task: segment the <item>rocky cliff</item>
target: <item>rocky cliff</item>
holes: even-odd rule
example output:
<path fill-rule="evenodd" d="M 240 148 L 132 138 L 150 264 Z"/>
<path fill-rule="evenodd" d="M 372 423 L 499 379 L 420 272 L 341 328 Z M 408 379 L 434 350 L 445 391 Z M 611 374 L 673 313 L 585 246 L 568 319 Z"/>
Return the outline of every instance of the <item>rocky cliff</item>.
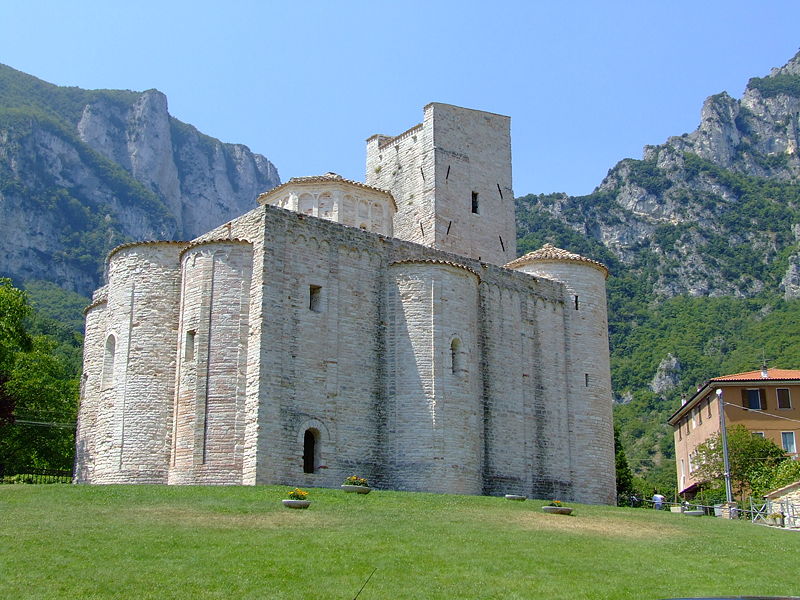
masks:
<path fill-rule="evenodd" d="M 795 298 L 800 290 L 800 259 L 797 252 L 800 223 L 800 52 L 782 68 L 774 69 L 767 77 L 751 79 L 739 101 L 724 92 L 708 98 L 703 105 L 700 125 L 694 132 L 670 138 L 662 145 L 645 147 L 642 160 L 624 159 L 616 165 L 592 195 L 574 198 L 561 194 L 527 196 L 518 200 L 522 237 L 542 227 L 556 228 L 559 223 L 600 243 L 626 268 L 648 278 L 657 296 L 668 297 L 679 295 L 752 297 L 764 291 L 776 290 Z"/>
<path fill-rule="evenodd" d="M 154 239 L 190 239 L 255 207 L 257 195 L 281 183 L 276 169 L 266 158 L 241 145 L 223 143 L 168 115 L 167 96 L 157 91 L 86 90 L 55 86 L 0 64 L 0 274 L 20 281 L 45 279 L 87 295 L 101 282 L 103 258 L 109 249 L 124 241 Z"/>
<path fill-rule="evenodd" d="M 800 157 L 797 152 L 800 124 L 800 53 L 781 68 L 750 80 L 739 100 L 724 92 L 706 99 L 696 131 L 667 139 L 662 145 L 645 146 L 642 159 L 621 160 L 591 195 L 578 197 L 562 194 L 530 195 L 517 199 L 518 251 L 526 252 L 549 242 L 604 261 L 611 269 L 608 287 L 612 380 L 616 400 L 615 421 L 631 467 L 654 487 L 669 489 L 675 485 L 673 430 L 665 423 L 684 397 L 690 397 L 702 381 L 718 375 L 758 369 L 766 359 L 771 367 L 800 368 L 800 354 L 796 341 L 800 331 L 800 197 Z"/>

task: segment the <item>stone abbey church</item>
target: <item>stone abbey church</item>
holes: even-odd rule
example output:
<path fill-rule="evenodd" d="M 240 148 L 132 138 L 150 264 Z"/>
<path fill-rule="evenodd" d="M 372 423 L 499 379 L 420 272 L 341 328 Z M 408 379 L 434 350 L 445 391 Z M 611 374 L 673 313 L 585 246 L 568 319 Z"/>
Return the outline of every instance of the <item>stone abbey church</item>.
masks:
<path fill-rule="evenodd" d="M 107 285 L 96 291 L 86 314 L 84 378 L 77 436 L 77 483 L 270 484 L 334 487 L 351 473 L 367 478 L 376 488 L 470 494 L 511 494 L 599 503 L 616 501 L 604 265 L 550 245 L 517 259 L 509 117 L 432 102 L 424 108 L 424 121 L 396 137 L 375 135 L 367 140 L 366 184 L 332 174 L 295 178 L 261 195 L 256 209 L 190 242 L 151 241 L 121 245 L 108 255 Z"/>

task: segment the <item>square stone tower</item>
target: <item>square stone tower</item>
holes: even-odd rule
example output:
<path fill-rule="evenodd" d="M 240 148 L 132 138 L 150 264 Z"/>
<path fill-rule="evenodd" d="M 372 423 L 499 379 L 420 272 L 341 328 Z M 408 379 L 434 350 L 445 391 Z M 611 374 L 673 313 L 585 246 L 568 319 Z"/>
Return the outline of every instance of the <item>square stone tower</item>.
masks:
<path fill-rule="evenodd" d="M 510 117 L 438 103 L 425 105 L 423 122 L 394 137 L 377 134 L 367 140 L 366 184 L 391 191 L 397 204 L 394 226 L 395 237 L 497 265 L 503 265 L 516 258 L 516 236 L 511 162 Z"/>

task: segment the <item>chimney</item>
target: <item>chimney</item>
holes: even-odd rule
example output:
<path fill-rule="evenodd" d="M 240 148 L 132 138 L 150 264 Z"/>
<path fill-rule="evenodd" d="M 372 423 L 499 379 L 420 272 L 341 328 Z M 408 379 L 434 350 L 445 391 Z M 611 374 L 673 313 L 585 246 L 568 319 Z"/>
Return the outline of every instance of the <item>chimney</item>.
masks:
<path fill-rule="evenodd" d="M 764 379 L 768 379 L 769 377 L 768 371 L 766 363 L 764 363 L 761 368 L 761 377 Z"/>

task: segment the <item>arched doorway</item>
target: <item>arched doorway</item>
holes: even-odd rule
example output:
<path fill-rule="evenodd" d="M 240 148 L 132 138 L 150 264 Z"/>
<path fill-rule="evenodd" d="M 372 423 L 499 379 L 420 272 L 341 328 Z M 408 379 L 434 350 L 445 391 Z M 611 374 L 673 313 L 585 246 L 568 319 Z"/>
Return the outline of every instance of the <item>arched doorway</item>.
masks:
<path fill-rule="evenodd" d="M 311 428 L 305 431 L 303 442 L 303 467 L 304 473 L 315 473 L 319 467 L 319 458 L 320 454 L 319 441 L 319 431 L 315 429 Z"/>

